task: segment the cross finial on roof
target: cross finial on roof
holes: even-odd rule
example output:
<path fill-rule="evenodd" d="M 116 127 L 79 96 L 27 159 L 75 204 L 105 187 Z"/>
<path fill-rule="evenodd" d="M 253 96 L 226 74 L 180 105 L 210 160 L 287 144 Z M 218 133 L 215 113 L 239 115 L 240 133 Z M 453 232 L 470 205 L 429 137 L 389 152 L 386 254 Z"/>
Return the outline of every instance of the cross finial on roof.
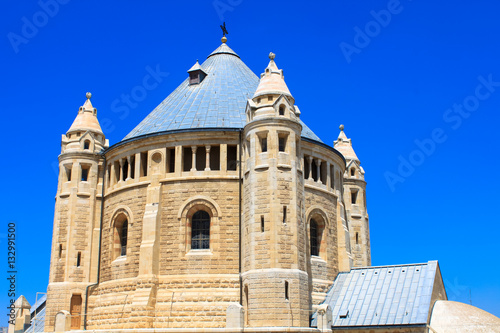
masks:
<path fill-rule="evenodd" d="M 222 30 L 223 34 L 222 40 L 221 38 L 222 43 L 226 43 L 227 41 L 226 34 L 228 34 L 228 32 L 225 25 L 225 21 L 222 26 L 221 24 L 220 26 Z"/>

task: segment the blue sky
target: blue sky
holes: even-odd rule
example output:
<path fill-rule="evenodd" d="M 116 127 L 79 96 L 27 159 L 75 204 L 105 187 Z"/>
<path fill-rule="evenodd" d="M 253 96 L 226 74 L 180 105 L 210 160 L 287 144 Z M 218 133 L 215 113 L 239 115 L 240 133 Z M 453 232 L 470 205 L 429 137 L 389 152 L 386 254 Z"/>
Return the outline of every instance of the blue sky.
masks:
<path fill-rule="evenodd" d="M 112 145 L 119 141 L 188 76 L 186 72 L 199 58 L 202 62 L 220 43 L 220 24 L 225 20 L 229 33 L 228 44 L 257 75 L 267 66 L 269 51 L 276 53 L 276 62 L 284 71 L 287 84 L 302 112 L 301 118 L 327 144 L 332 144 L 342 122 L 366 173 L 373 265 L 398 264 L 439 260 L 449 299 L 469 303 L 500 316 L 500 271 L 498 199 L 498 163 L 500 84 L 499 4 L 493 1 L 458 0 L 450 4 L 422 0 L 322 1 L 262 1 L 258 0 L 148 1 L 43 0 L 5 3 L 0 24 L 2 128 L 1 137 L 3 144 L 0 172 L 3 185 L 0 238 L 4 271 L 7 272 L 6 245 L 7 222 L 17 223 L 17 291 L 33 303 L 36 291 L 45 292 L 48 282 L 54 203 L 57 185 L 57 162 L 61 137 L 69 128 L 89 90 L 105 133 Z M 137 90 L 150 70 L 162 72 L 156 87 L 128 104 L 123 103 L 123 96 Z M 0 304 L 8 304 L 6 279 L 0 279 Z M 0 325 L 6 325 L 2 315 Z"/>

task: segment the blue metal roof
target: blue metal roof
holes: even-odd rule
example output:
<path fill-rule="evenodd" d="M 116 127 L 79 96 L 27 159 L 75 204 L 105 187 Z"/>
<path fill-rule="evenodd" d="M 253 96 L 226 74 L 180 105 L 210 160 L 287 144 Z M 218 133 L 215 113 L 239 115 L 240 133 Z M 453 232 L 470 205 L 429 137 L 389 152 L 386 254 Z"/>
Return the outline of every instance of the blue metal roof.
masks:
<path fill-rule="evenodd" d="M 189 85 L 189 77 L 183 82 L 137 126 L 122 140 L 126 140 L 144 135 L 174 130 L 185 129 L 226 128 L 243 128 L 246 123 L 245 111 L 247 100 L 252 98 L 260 79 L 241 61 L 239 56 L 224 43 L 210 54 L 201 67 L 207 75 L 201 83 Z M 306 125 L 301 122 L 303 127 L 302 136 L 316 141 L 322 142 Z"/>
<path fill-rule="evenodd" d="M 426 324 L 430 308 L 431 297 L 438 266 L 437 261 L 429 261 L 428 263 L 391 266 L 384 266 L 360 268 L 356 268 L 347 273 L 339 273 L 332 287 L 328 292 L 324 303 L 328 303 L 332 310 L 332 327 L 359 326 L 374 326 L 420 324 Z M 311 325 L 317 326 L 315 313 Z"/>
<path fill-rule="evenodd" d="M 31 318 L 31 326 L 26 329 L 25 333 L 31 333 L 44 332 L 45 321 L 45 317 L 46 309 L 45 304 L 47 296 L 46 294 L 43 294 L 31 308 L 30 310 Z M 34 315 L 36 310 L 36 316 Z"/>

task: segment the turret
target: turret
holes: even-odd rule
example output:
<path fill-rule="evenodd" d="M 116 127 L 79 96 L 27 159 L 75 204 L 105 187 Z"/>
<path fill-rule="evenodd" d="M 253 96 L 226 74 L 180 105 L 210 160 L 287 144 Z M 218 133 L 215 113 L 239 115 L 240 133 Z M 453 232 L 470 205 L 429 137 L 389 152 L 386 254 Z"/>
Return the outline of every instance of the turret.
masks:
<path fill-rule="evenodd" d="M 274 61 L 275 55 L 271 52 L 269 64 L 261 76 L 259 85 L 252 99 L 248 100 L 246 112 L 247 123 L 244 129 L 244 157 L 246 164 L 244 168 L 243 191 L 244 208 L 242 229 L 243 245 L 242 273 L 243 305 L 245 309 L 245 326 L 250 327 L 277 326 L 309 327 L 310 294 L 307 267 L 308 262 L 304 206 L 304 182 L 300 167 L 300 142 L 302 127 L 299 121 L 299 111 L 294 105 L 294 100 L 284 80 L 283 71 L 279 69 Z"/>
<path fill-rule="evenodd" d="M 369 220 L 366 203 L 366 182 L 364 178 L 365 173 L 357 156 L 352 146 L 352 140 L 344 134 L 344 126 L 341 124 L 339 137 L 334 143 L 334 147 L 343 154 L 346 160 L 346 170 L 344 174 L 344 201 L 349 228 L 351 241 L 351 248 L 353 259 L 353 267 L 371 266 L 370 238 L 369 227 Z"/>
<path fill-rule="evenodd" d="M 47 300 L 46 331 L 53 331 L 56 314 L 69 312 L 71 316 L 71 329 L 82 329 L 83 322 L 82 318 L 85 295 L 87 286 L 97 281 L 98 254 L 103 177 L 104 173 L 102 151 L 108 144 L 97 119 L 97 111 L 90 102 L 91 94 L 87 92 L 85 104 L 79 108 L 77 116 L 67 133 L 62 136 L 61 151 L 59 158 L 59 179 L 56 200 L 50 273 Z"/>

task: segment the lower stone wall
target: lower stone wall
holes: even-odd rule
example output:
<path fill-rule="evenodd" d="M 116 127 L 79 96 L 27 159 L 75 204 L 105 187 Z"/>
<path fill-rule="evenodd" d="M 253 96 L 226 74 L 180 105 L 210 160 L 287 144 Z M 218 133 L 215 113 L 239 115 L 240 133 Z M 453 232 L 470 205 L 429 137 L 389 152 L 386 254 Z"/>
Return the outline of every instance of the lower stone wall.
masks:
<path fill-rule="evenodd" d="M 103 329 L 170 328 L 223 328 L 226 324 L 226 309 L 231 302 L 239 302 L 240 293 L 239 286 L 239 276 L 235 274 L 220 275 L 198 274 L 190 275 L 159 277 L 155 290 L 145 302 L 150 309 L 148 318 L 144 318 L 144 309 L 136 305 L 144 300 L 136 300 L 135 298 L 144 296 L 139 292 L 138 279 L 124 279 L 111 281 L 103 283 L 93 291 L 89 299 L 89 313 L 88 330 Z"/>

